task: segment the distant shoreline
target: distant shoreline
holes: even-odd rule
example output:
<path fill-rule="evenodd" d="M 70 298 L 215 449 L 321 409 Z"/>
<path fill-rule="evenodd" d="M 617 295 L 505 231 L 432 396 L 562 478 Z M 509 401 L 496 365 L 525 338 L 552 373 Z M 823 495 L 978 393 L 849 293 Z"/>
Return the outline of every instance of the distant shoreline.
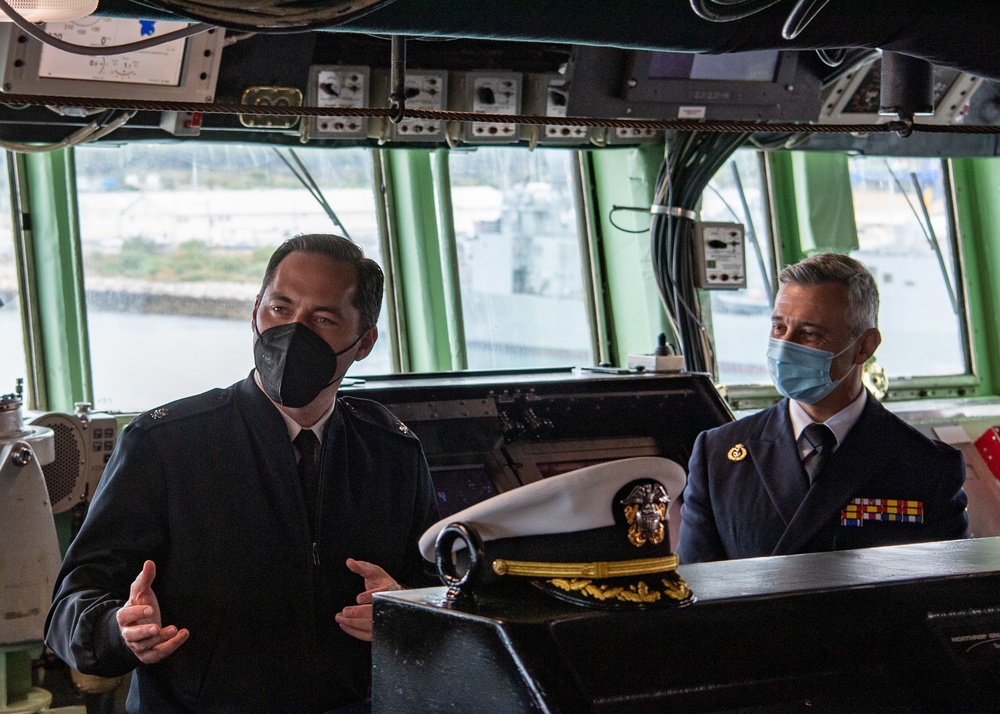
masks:
<path fill-rule="evenodd" d="M 89 310 L 124 313 L 175 315 L 240 320 L 249 320 L 259 285 L 255 283 L 207 281 L 187 282 L 162 282 L 128 278 L 91 276 L 86 280 L 86 299 Z"/>
<path fill-rule="evenodd" d="M 258 286 L 232 283 L 221 291 L 217 283 L 209 287 L 204 283 L 141 283 L 137 281 L 123 286 L 124 280 L 106 281 L 94 281 L 106 283 L 97 289 L 89 289 L 84 293 L 88 310 L 113 313 L 170 315 L 215 318 L 241 321 L 250 319 Z M 18 300 L 18 289 L 0 286 L 0 299 L 5 307 L 14 306 Z"/>
<path fill-rule="evenodd" d="M 139 314 L 177 315 L 238 320 L 249 320 L 252 312 L 253 300 L 158 293 L 137 293 L 129 291 L 86 291 L 87 308 L 94 311 Z"/>

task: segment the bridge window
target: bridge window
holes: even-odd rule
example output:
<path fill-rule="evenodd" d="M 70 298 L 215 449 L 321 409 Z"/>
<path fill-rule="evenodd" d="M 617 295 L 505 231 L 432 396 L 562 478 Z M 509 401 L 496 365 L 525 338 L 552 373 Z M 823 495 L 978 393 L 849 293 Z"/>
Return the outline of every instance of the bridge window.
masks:
<path fill-rule="evenodd" d="M 746 226 L 747 289 L 710 292 L 711 312 L 706 325 L 712 334 L 719 381 L 729 385 L 770 385 L 765 357 L 772 297 L 777 288 L 776 264 L 793 262 L 801 257 L 828 250 L 848 254 L 864 263 L 872 271 L 881 292 L 880 328 L 884 338 L 875 358 L 891 381 L 968 374 L 964 302 L 950 212 L 950 197 L 942 163 L 939 159 L 870 157 L 802 151 L 789 155 L 789 171 L 794 180 L 794 196 L 776 196 L 776 201 L 794 202 L 797 219 L 795 240 L 782 242 L 781 262 L 775 259 L 762 166 L 755 153 L 741 150 L 718 172 L 703 196 L 702 221 L 738 221 Z"/>
<path fill-rule="evenodd" d="M 5 198 L 10 195 L 7 163 L 11 154 L 0 155 L 0 196 L 5 197 L 0 202 L 0 335 L 2 339 L 0 346 L 0 395 L 14 392 L 17 378 L 25 378 L 27 373 L 17 276 L 17 263 L 14 245 L 14 237 L 11 217 L 10 202 Z"/>
<path fill-rule="evenodd" d="M 325 152 L 296 149 L 294 157 L 286 149 L 201 143 L 193 145 L 84 146 L 76 150 L 77 184 L 95 398 L 98 409 L 139 410 L 217 386 L 225 386 L 244 377 L 253 368 L 250 314 L 268 256 L 282 240 L 302 232 L 343 233 L 327 212 L 295 176 L 289 164 L 300 174 L 308 173 L 344 228 L 369 256 L 381 262 L 373 195 L 371 155 L 362 149 Z M 352 368 L 352 374 L 390 371 L 387 341 L 380 341 L 372 355 Z"/>
<path fill-rule="evenodd" d="M 939 159 L 863 157 L 849 158 L 850 175 L 857 232 L 857 244 L 850 254 L 867 265 L 879 285 L 881 304 L 879 325 L 884 339 L 875 356 L 891 379 L 911 377 L 963 374 L 968 370 L 963 335 L 963 297 L 955 253 L 955 242 L 949 219 L 949 197 L 945 188 L 943 164 Z"/>
<path fill-rule="evenodd" d="M 472 369 L 580 365 L 593 364 L 593 352 L 584 295 L 575 196 L 573 185 L 573 152 L 556 150 L 524 150 L 482 147 L 473 152 L 452 152 L 449 164 L 468 366 Z"/>

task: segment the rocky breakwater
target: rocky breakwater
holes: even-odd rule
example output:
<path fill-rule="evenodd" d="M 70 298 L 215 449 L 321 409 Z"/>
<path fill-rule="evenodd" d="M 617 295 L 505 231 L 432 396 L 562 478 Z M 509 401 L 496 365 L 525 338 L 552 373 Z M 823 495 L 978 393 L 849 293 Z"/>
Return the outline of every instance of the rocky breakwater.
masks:
<path fill-rule="evenodd" d="M 98 311 L 149 314 L 177 315 L 242 320 L 250 318 L 259 284 L 220 282 L 159 282 L 122 278 L 106 278 L 88 278 L 86 285 L 86 298 L 88 309 Z"/>

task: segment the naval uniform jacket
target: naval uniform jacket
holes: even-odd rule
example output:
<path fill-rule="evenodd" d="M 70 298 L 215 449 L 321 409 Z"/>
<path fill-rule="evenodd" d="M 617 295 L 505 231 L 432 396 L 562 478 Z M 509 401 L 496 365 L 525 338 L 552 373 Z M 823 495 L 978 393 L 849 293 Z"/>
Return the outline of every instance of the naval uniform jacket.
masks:
<path fill-rule="evenodd" d="M 759 413 L 700 434 L 694 445 L 681 511 L 681 528 L 676 552 L 683 563 L 838 550 L 960 538 L 967 537 L 966 495 L 963 489 L 965 471 L 964 456 L 956 449 L 922 435 L 869 396 L 860 417 L 809 487 L 793 432 L 787 399 Z M 923 505 L 923 523 L 862 520 L 862 525 L 842 525 L 842 510 L 856 498 L 915 500 Z"/>
<path fill-rule="evenodd" d="M 368 696 L 371 646 L 342 632 L 333 617 L 364 590 L 363 579 L 346 569 L 347 557 L 374 562 L 403 584 L 427 584 L 416 541 L 438 517 L 428 468 L 418 439 L 375 401 L 340 397 L 325 429 L 320 460 L 321 486 L 314 548 L 289 433 L 282 416 L 253 381 L 253 374 L 242 382 L 173 403 L 139 416 L 123 431 L 84 522 L 62 564 L 46 626 L 46 642 L 67 663 L 85 673 L 114 677 L 134 670 L 127 706 L 128 712 L 321 712 Z M 153 586 L 165 624 L 190 629 L 189 639 L 160 663 L 142 666 L 124 644 L 114 617 L 147 558 L 158 566 Z"/>

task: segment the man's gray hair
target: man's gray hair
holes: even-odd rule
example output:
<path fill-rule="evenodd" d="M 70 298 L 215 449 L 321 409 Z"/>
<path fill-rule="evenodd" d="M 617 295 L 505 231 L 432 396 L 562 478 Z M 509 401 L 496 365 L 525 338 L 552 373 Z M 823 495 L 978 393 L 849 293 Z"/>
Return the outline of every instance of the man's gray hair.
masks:
<path fill-rule="evenodd" d="M 850 257 L 835 253 L 823 253 L 812 256 L 785 268 L 779 276 L 780 284 L 813 285 L 832 283 L 843 285 L 847 289 L 848 297 L 848 311 L 847 318 L 852 337 L 859 337 L 865 330 L 878 327 L 879 297 L 878 288 L 871 273 L 862 263 Z"/>

